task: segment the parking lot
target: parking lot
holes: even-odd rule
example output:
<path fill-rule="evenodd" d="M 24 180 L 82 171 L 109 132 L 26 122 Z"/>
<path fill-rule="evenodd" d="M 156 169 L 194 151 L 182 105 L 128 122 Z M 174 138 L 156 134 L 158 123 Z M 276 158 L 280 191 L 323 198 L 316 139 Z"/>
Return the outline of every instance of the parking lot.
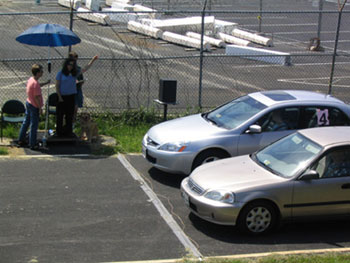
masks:
<path fill-rule="evenodd" d="M 240 234 L 234 227 L 215 225 L 202 220 L 190 213 L 181 198 L 179 188 L 183 176 L 167 174 L 153 168 L 139 155 L 121 155 L 109 157 L 91 156 L 85 147 L 82 152 L 72 149 L 66 152 L 62 150 L 56 155 L 46 155 L 30 152 L 23 156 L 11 157 L 0 157 L 0 262 L 108 262 L 177 259 L 189 254 L 199 257 L 235 255 L 282 251 L 290 252 L 297 250 L 350 248 L 350 227 L 347 221 L 337 221 L 310 223 L 291 223 L 284 225 L 276 232 L 264 237 L 251 237 Z M 205 99 L 211 98 L 217 105 L 239 94 L 259 90 L 293 87 L 327 92 L 330 64 L 321 57 L 309 60 L 302 56 L 296 56 L 292 66 L 281 75 L 277 65 L 263 64 L 258 65 L 246 60 L 228 60 L 221 64 L 222 71 L 217 70 L 217 64 L 208 63 L 205 69 L 204 89 Z M 107 40 L 110 28 L 91 25 L 87 21 L 76 20 L 75 26 L 84 43 L 82 54 L 87 57 L 96 53 L 102 54 L 97 67 L 89 72 L 88 81 L 86 87 L 86 100 L 93 105 L 106 105 L 107 98 L 114 103 L 124 97 L 127 92 L 122 85 L 111 85 L 104 80 L 108 74 L 103 67 L 107 63 L 115 41 Z M 305 46 L 299 44 L 310 36 L 308 26 L 316 26 L 306 19 L 285 22 L 283 17 L 271 16 L 264 26 L 264 30 L 271 31 L 279 24 L 296 30 L 275 32 L 275 48 L 281 51 L 304 52 Z M 190 96 L 197 84 L 198 64 L 180 60 L 163 67 L 179 79 L 179 93 L 192 99 L 188 105 L 196 105 L 197 96 Z M 25 68 L 19 63 L 9 69 L 1 70 L 3 83 L 1 91 L 12 96 L 14 90 L 23 91 L 23 86 L 28 76 L 27 71 L 31 62 Z M 334 94 L 349 102 L 349 57 L 343 57 L 337 63 L 337 73 L 334 77 Z M 41 5 L 28 7 L 29 1 L 7 1 L 1 8 L 2 12 L 55 11 L 68 10 L 57 6 L 54 0 L 42 1 Z M 1 49 L 6 59 L 15 55 L 19 58 L 46 57 L 46 51 L 8 45 L 3 43 Z M 17 23 L 13 18 L 9 26 L 6 19 L 2 21 L 2 35 L 14 39 L 18 34 L 18 28 L 26 29 L 26 24 Z M 149 40 L 162 55 L 170 50 L 183 55 L 192 54 L 182 47 L 171 45 L 162 45 L 154 40 Z M 327 51 L 332 50 L 334 42 L 334 24 L 326 25 L 322 44 Z M 341 53 L 349 53 L 349 30 L 343 26 L 340 48 Z M 238 17 L 234 20 L 253 30 L 256 22 L 251 22 L 253 18 Z M 116 46 L 112 54 L 125 54 L 124 47 Z M 56 48 L 51 55 L 64 57 L 65 51 Z M 312 1 L 304 1 L 299 10 L 309 9 Z M 107 94 L 105 98 L 96 97 L 96 82 L 101 94 Z M 45 18 L 32 16 L 36 23 L 47 22 Z M 99 32 L 99 41 L 91 41 L 94 32 Z M 152 93 L 157 94 L 158 86 L 154 84 Z M 61 64 L 57 63 L 54 67 L 55 73 Z M 239 1 L 247 10 L 246 1 Z M 185 88 L 180 77 L 187 80 Z M 327 0 L 328 6 L 336 3 Z M 261 77 L 270 76 L 265 82 Z M 289 0 L 280 3 L 290 5 Z M 179 105 L 187 105 L 181 99 Z"/>
<path fill-rule="evenodd" d="M 346 248 L 350 246 L 350 229 L 347 222 L 341 221 L 310 223 L 290 223 L 282 226 L 277 232 L 261 237 L 249 237 L 238 232 L 235 227 L 215 225 L 204 221 L 191 214 L 181 199 L 179 189 L 182 176 L 167 174 L 153 168 L 139 155 L 121 155 L 109 157 L 95 157 L 87 155 L 29 155 L 13 158 L 4 157 L 0 159 L 1 196 L 0 223 L 1 238 L 0 253 L 1 262 L 28 262 L 33 259 L 42 262 L 105 262 L 174 259 L 181 258 L 189 253 L 197 256 L 224 256 L 267 252 L 338 248 Z"/>

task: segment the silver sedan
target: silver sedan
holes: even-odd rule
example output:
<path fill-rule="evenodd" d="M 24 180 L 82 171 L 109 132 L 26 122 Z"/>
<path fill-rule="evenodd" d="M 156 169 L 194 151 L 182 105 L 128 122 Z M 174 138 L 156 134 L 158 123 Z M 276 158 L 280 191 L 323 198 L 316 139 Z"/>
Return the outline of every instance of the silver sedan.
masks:
<path fill-rule="evenodd" d="M 198 216 L 210 222 L 229 225 L 236 225 L 242 230 L 251 234 L 260 234 L 268 232 L 276 226 L 281 219 L 318 219 L 324 217 L 341 216 L 350 216 L 350 127 L 324 127 L 318 128 L 301 130 L 282 139 L 253 154 L 225 159 L 203 165 L 194 170 L 192 174 L 183 180 L 181 186 L 182 197 L 191 211 Z"/>
<path fill-rule="evenodd" d="M 172 173 L 189 174 L 195 168 L 202 164 L 223 158 L 251 153 L 299 129 L 322 126 L 335 126 L 350 125 L 350 106 L 332 96 L 313 92 L 293 90 L 289 91 L 274 91 L 256 92 L 240 97 L 206 113 L 193 115 L 164 122 L 151 128 L 144 137 L 142 144 L 143 156 L 155 167 L 161 170 Z"/>

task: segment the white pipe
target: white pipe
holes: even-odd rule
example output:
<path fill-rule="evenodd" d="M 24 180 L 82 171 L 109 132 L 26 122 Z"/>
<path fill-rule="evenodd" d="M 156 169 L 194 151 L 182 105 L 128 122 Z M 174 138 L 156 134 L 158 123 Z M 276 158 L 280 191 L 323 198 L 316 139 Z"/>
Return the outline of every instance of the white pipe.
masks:
<path fill-rule="evenodd" d="M 134 21 L 129 21 L 127 26 L 128 30 L 146 35 L 158 39 L 162 38 L 163 31 L 159 29 L 145 25 L 142 24 Z"/>
<path fill-rule="evenodd" d="M 58 0 L 58 4 L 62 6 L 70 8 L 71 6 L 71 0 Z M 73 9 L 76 10 L 81 6 L 81 1 L 79 0 L 73 0 Z"/>
<path fill-rule="evenodd" d="M 162 38 L 162 39 L 172 43 L 179 44 L 181 45 L 195 48 L 200 49 L 201 45 L 201 41 L 197 39 L 192 38 L 182 35 L 166 31 L 166 32 L 163 33 Z M 205 42 L 203 44 L 203 50 L 210 51 L 211 47 L 209 43 Z"/>
<path fill-rule="evenodd" d="M 273 46 L 273 42 L 272 39 L 265 37 L 252 33 L 238 29 L 234 29 L 232 32 L 232 35 L 236 37 L 248 40 L 252 42 L 266 46 Z"/>
<path fill-rule="evenodd" d="M 225 42 L 219 39 L 211 38 L 213 37 L 203 36 L 204 41 L 209 43 L 210 44 L 214 46 L 220 47 L 224 47 L 226 46 Z M 188 32 L 187 31 L 186 36 L 197 39 L 201 40 L 201 34 L 200 34 L 193 32 Z"/>
<path fill-rule="evenodd" d="M 237 23 L 229 22 L 223 20 L 215 19 L 214 24 L 215 33 L 219 33 L 219 32 L 227 34 L 231 34 L 232 31 L 237 27 Z"/>
<path fill-rule="evenodd" d="M 202 24 L 201 18 L 200 16 L 197 16 L 193 17 L 180 18 L 170 19 L 166 19 L 162 20 L 158 19 L 150 20 L 152 19 L 146 20 L 142 20 L 141 23 L 161 29 L 164 31 L 168 31 L 180 33 L 184 33 L 188 31 L 193 31 L 200 32 L 201 28 L 201 22 Z M 213 31 L 214 29 L 214 23 L 215 17 L 213 16 L 206 16 L 204 20 L 204 26 L 205 30 Z"/>
<path fill-rule="evenodd" d="M 90 13 L 90 10 L 86 9 L 81 7 L 82 8 L 78 8 L 77 17 L 87 20 L 95 22 L 103 25 L 110 24 L 110 20 L 109 16 L 105 14 L 95 13 Z"/>
<path fill-rule="evenodd" d="M 143 6 L 138 4 L 135 4 L 133 7 L 134 10 L 132 11 L 139 12 L 137 11 L 143 12 L 141 11 L 150 12 L 154 12 L 152 13 L 144 13 L 146 14 L 153 19 L 155 19 L 159 17 L 159 13 L 156 13 L 156 10 L 152 9 L 148 7 Z"/>
<path fill-rule="evenodd" d="M 217 36 L 224 41 L 228 43 L 229 43 L 241 46 L 247 46 L 251 45 L 251 43 L 250 41 L 235 37 L 231 35 L 229 35 L 222 33 L 218 33 Z"/>

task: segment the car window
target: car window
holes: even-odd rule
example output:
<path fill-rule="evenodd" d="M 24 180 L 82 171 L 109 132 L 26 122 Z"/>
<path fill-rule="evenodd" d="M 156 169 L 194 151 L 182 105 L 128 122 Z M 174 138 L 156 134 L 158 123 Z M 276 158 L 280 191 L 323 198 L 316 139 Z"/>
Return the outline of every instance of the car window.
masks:
<path fill-rule="evenodd" d="M 331 151 L 327 153 L 318 161 L 310 169 L 317 171 L 321 179 L 322 178 L 328 178 L 339 177 L 350 176 L 350 147 L 343 147 L 338 149 Z"/>
<path fill-rule="evenodd" d="M 214 110 L 205 116 L 208 120 L 214 123 L 218 126 L 228 129 L 233 129 L 237 127 L 241 124 L 246 121 L 259 112 L 267 107 L 267 106 L 263 104 L 249 96 L 243 96 L 228 103 Z"/>
<path fill-rule="evenodd" d="M 298 126 L 299 114 L 300 111 L 298 107 L 290 107 L 286 108 L 283 108 L 272 111 L 265 115 L 260 119 L 259 120 L 257 124 L 261 126 L 263 132 L 291 130 L 297 129 Z"/>
<path fill-rule="evenodd" d="M 349 118 L 340 110 L 336 108 L 332 107 L 317 106 L 314 106 L 310 107 L 305 107 L 302 116 L 303 116 L 300 127 L 303 128 L 309 128 L 325 126 L 342 126 L 349 125 L 350 123 Z"/>
<path fill-rule="evenodd" d="M 305 169 L 314 158 L 316 158 L 323 148 L 314 142 L 298 133 L 294 133 L 296 134 L 289 135 L 259 151 L 255 155 L 251 155 L 259 164 L 263 166 L 267 169 L 283 177 L 289 178 L 294 176 L 301 170 Z"/>

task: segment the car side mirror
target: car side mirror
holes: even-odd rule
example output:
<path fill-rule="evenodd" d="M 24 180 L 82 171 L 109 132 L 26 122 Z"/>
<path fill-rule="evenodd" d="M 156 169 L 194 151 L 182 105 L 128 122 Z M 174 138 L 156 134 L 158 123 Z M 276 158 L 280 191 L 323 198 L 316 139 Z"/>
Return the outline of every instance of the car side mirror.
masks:
<path fill-rule="evenodd" d="M 248 127 L 250 128 L 245 132 L 249 134 L 254 133 L 261 133 L 261 131 L 262 129 L 260 125 L 254 124 Z"/>
<path fill-rule="evenodd" d="M 299 177 L 299 180 L 308 180 L 319 179 L 319 173 L 317 171 L 313 170 L 309 170 L 305 172 Z"/>

